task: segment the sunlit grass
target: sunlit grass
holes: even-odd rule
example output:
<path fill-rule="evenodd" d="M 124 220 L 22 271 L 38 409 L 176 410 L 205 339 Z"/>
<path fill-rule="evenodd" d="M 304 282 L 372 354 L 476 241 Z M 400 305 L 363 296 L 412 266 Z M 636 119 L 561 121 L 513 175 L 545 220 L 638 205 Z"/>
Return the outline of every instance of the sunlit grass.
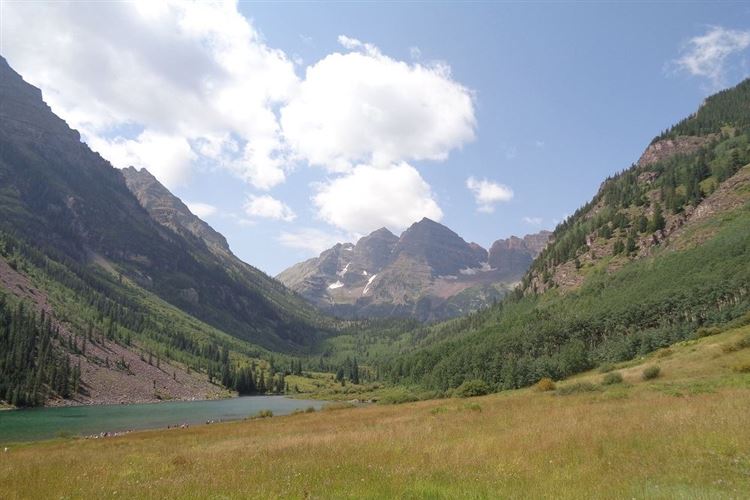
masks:
<path fill-rule="evenodd" d="M 368 498 L 508 498 L 704 498 L 743 497 L 750 489 L 750 375 L 733 369 L 750 362 L 750 348 L 727 351 L 722 346 L 734 344 L 750 333 L 750 327 L 672 346 L 670 355 L 660 356 L 658 352 L 637 364 L 613 367 L 624 377 L 621 385 L 601 386 L 602 374 L 597 370 L 558 384 L 558 388 L 584 382 L 596 385 L 598 390 L 565 395 L 528 389 L 466 400 L 449 399 L 389 406 L 378 405 L 176 430 L 143 432 L 106 440 L 66 440 L 15 446 L 0 455 L 0 492 L 4 498 L 118 497 L 307 498 L 363 497 Z M 657 363 L 662 368 L 658 379 L 642 381 L 643 368 Z"/>

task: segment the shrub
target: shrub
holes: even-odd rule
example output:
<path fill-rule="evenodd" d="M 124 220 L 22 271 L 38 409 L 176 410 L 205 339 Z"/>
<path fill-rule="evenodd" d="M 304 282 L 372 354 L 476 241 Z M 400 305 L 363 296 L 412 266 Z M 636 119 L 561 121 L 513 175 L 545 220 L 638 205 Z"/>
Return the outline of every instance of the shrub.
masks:
<path fill-rule="evenodd" d="M 739 340 L 735 342 L 729 343 L 722 345 L 722 350 L 726 353 L 730 353 L 734 352 L 750 347 L 750 335 L 748 335 Z"/>
<path fill-rule="evenodd" d="M 741 373 L 750 373 L 750 362 L 746 364 L 737 365 L 732 369 L 736 372 Z"/>
<path fill-rule="evenodd" d="M 537 391 L 542 392 L 552 391 L 555 390 L 556 386 L 555 382 L 551 379 L 547 377 L 540 379 L 534 387 Z"/>
<path fill-rule="evenodd" d="M 344 402 L 337 402 L 326 404 L 323 408 L 324 411 L 332 411 L 351 408 L 355 407 L 354 403 Z"/>
<path fill-rule="evenodd" d="M 723 329 L 715 326 L 711 327 L 701 327 L 696 330 L 695 335 L 696 338 L 702 338 L 715 335 L 722 333 Z"/>
<path fill-rule="evenodd" d="M 303 411 L 306 413 L 314 413 L 316 411 L 315 407 L 311 406 L 309 406 Z"/>
<path fill-rule="evenodd" d="M 642 380 L 650 380 L 655 379 L 659 377 L 661 372 L 660 367 L 656 365 L 652 365 L 644 369 L 642 373 Z"/>
<path fill-rule="evenodd" d="M 567 385 L 557 389 L 556 394 L 564 396 L 573 394 L 591 392 L 599 390 L 599 389 L 596 385 L 589 382 L 579 382 L 573 384 Z"/>
<path fill-rule="evenodd" d="M 657 353 L 657 358 L 665 358 L 670 356 L 674 353 L 671 349 L 667 348 L 666 348 L 659 350 Z"/>
<path fill-rule="evenodd" d="M 614 366 L 610 363 L 606 363 L 599 366 L 598 371 L 601 373 L 607 373 L 613 370 Z"/>
<path fill-rule="evenodd" d="M 486 395 L 491 392 L 490 386 L 485 382 L 478 379 L 466 381 L 454 390 L 454 396 L 463 398 Z"/>
<path fill-rule="evenodd" d="M 271 410 L 267 409 L 263 409 L 258 412 L 254 417 L 255 418 L 268 418 L 273 416 L 273 412 Z"/>
<path fill-rule="evenodd" d="M 468 403 L 464 405 L 464 409 L 470 411 L 480 412 L 482 411 L 482 407 L 477 403 Z"/>
<path fill-rule="evenodd" d="M 623 376 L 618 372 L 612 372 L 607 374 L 603 377 L 602 384 L 605 385 L 610 385 L 619 384 L 623 382 Z"/>
<path fill-rule="evenodd" d="M 433 416 L 434 415 L 445 413 L 449 411 L 448 410 L 446 407 L 434 407 L 436 408 L 432 408 L 430 412 Z"/>
<path fill-rule="evenodd" d="M 406 389 L 400 388 L 396 388 L 386 393 L 380 398 L 379 403 L 386 404 L 399 404 L 411 402 L 418 401 L 419 399 L 418 395 Z"/>

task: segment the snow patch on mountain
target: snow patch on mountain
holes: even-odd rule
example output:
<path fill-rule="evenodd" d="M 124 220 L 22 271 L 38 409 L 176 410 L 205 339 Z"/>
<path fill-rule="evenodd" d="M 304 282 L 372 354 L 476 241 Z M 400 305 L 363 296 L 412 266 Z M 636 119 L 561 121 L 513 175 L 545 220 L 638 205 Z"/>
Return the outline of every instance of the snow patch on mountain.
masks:
<path fill-rule="evenodd" d="M 347 272 L 350 266 L 351 262 L 350 262 L 346 264 L 346 266 L 341 271 L 337 272 L 337 275 L 341 277 L 343 277 Z"/>
<path fill-rule="evenodd" d="M 365 295 L 368 291 L 370 286 L 375 278 L 376 278 L 377 274 L 375 274 L 371 276 L 368 281 L 362 292 L 362 295 Z"/>

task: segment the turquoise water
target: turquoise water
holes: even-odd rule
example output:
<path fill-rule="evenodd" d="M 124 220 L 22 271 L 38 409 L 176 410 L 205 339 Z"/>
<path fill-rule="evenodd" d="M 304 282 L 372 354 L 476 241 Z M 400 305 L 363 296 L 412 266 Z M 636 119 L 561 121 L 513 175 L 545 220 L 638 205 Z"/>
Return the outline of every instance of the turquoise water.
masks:
<path fill-rule="evenodd" d="M 252 396 L 210 401 L 181 401 L 143 404 L 87 406 L 58 408 L 43 408 L 0 411 L 0 443 L 40 440 L 63 436 L 90 435 L 105 432 L 117 432 L 129 430 L 162 428 L 183 424 L 200 424 L 210 420 L 219 421 L 236 420 L 257 414 L 261 410 L 271 410 L 274 415 L 290 414 L 298 409 L 305 409 L 311 406 L 319 410 L 324 402 L 318 401 L 292 399 L 281 396 Z"/>

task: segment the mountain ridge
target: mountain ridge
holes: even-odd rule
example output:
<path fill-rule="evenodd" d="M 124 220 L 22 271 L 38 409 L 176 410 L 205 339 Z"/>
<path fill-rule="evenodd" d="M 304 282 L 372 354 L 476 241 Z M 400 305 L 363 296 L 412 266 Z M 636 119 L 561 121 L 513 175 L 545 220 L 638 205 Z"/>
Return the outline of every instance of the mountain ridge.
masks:
<path fill-rule="evenodd" d="M 520 280 L 531 262 L 545 244 L 550 232 L 545 231 L 519 239 L 499 240 L 493 243 L 494 254 L 474 242 L 468 243 L 451 229 L 428 218 L 424 218 L 410 225 L 399 237 L 383 227 L 359 239 L 356 243 L 340 243 L 322 252 L 319 256 L 296 264 L 280 273 L 277 278 L 323 311 L 346 317 L 378 317 L 391 316 L 412 317 L 425 321 L 445 319 L 481 308 L 498 300 Z"/>

